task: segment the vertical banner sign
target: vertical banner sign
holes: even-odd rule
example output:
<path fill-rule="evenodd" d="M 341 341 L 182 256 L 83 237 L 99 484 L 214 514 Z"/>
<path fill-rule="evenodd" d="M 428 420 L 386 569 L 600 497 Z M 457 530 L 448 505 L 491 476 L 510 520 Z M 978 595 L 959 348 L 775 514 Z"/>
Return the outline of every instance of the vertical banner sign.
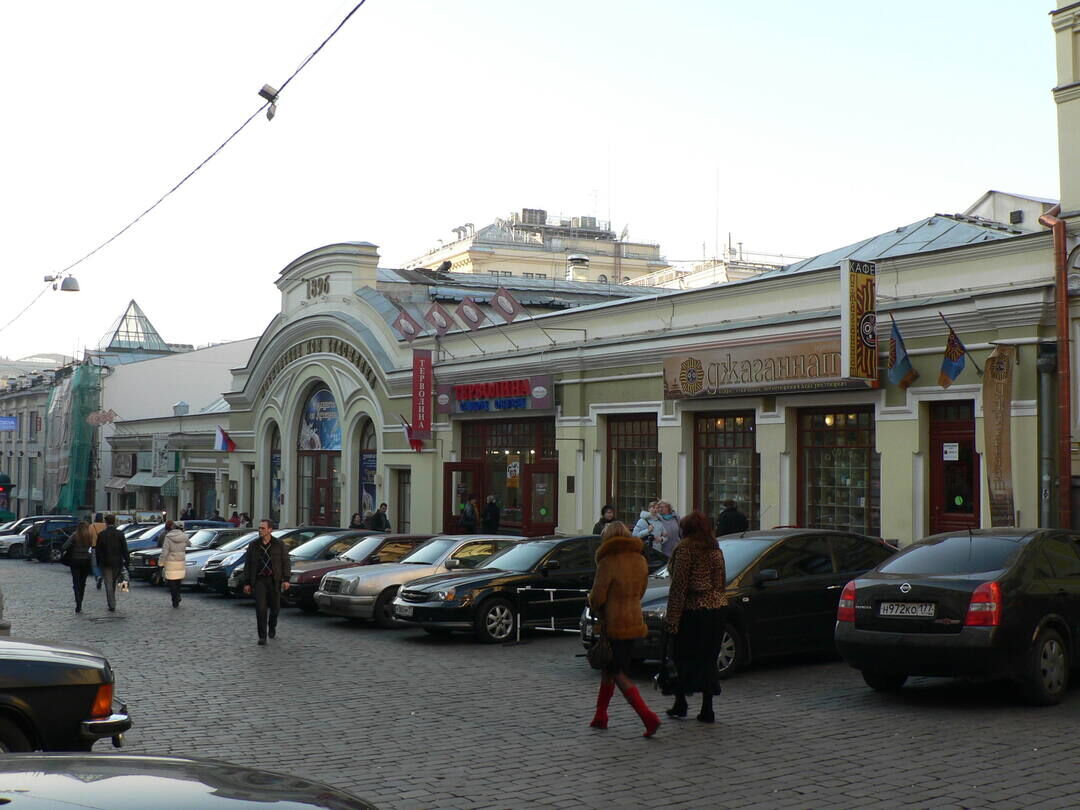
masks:
<path fill-rule="evenodd" d="M 412 437 L 416 439 L 430 439 L 432 434 L 432 394 L 433 388 L 432 355 L 431 350 L 413 349 L 413 381 L 412 394 L 413 402 Z"/>
<path fill-rule="evenodd" d="M 989 496 L 991 527 L 1015 527 L 1015 515 L 1011 461 L 1011 438 L 1010 431 L 1013 375 L 1016 347 L 998 345 L 987 362 L 983 380 L 983 393 L 985 453 Z"/>
<path fill-rule="evenodd" d="M 878 361 L 876 315 L 876 267 L 874 263 L 847 259 L 841 267 L 841 377 L 878 381 Z"/>

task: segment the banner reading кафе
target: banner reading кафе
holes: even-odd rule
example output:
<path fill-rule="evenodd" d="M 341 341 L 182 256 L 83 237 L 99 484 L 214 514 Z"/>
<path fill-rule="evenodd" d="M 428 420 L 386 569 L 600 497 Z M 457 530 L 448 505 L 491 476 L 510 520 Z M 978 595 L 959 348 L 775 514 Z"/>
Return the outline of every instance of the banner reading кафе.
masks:
<path fill-rule="evenodd" d="M 983 381 L 983 396 L 985 455 L 989 496 L 991 527 L 1015 527 L 1015 511 L 1013 491 L 1011 448 L 1011 415 L 1013 375 L 1016 351 L 1015 347 L 998 345 L 987 361 Z"/>
<path fill-rule="evenodd" d="M 664 358 L 664 399 L 684 399 L 742 395 L 866 388 L 870 383 L 866 381 L 844 379 L 841 375 L 840 336 L 812 340 L 749 344 L 701 351 Z"/>
<path fill-rule="evenodd" d="M 876 308 L 876 264 L 869 262 L 847 259 L 841 266 L 841 375 L 846 378 L 877 381 L 878 377 L 878 362 Z"/>

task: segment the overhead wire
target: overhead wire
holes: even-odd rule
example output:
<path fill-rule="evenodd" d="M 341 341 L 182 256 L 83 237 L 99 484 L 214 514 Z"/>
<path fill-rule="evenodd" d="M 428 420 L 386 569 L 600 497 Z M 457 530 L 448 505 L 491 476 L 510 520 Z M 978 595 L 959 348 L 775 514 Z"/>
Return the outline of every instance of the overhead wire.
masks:
<path fill-rule="evenodd" d="M 50 282 L 56 281 L 76 267 L 99 252 L 125 233 L 156 208 L 183 185 L 219 153 L 261 113 L 273 102 L 267 100 L 261 105 L 231 134 L 213 151 L 156 201 L 118 231 L 85 255 L 50 276 Z M 277 91 L 276 99 L 292 81 L 314 58 L 364 4 L 367 0 L 359 0 L 323 41 L 302 62 L 286 80 Z M 22 317 L 42 296 L 49 288 L 47 283 L 22 310 L 0 328 L 1 333 Z"/>

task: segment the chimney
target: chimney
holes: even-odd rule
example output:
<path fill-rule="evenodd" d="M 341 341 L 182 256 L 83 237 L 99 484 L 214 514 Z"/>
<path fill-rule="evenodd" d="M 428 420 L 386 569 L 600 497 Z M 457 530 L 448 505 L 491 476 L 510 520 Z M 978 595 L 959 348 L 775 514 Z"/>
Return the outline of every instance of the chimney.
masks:
<path fill-rule="evenodd" d="M 589 257 L 582 254 L 572 254 L 567 257 L 566 272 L 565 279 L 568 281 L 588 281 Z"/>
<path fill-rule="evenodd" d="M 1052 13 L 1051 18 L 1055 36 L 1057 80 L 1053 93 L 1057 108 L 1061 218 L 1070 218 L 1080 215 L 1080 7 L 1073 1 Z"/>
<path fill-rule="evenodd" d="M 189 411 L 189 404 L 182 400 L 172 405 L 174 416 L 179 417 L 179 416 L 188 415 Z"/>

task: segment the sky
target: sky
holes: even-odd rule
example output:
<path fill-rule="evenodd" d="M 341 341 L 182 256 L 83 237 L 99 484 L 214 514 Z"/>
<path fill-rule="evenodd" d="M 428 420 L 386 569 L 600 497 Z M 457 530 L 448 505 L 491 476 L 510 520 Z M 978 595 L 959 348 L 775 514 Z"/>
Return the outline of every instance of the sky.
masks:
<path fill-rule="evenodd" d="M 1051 3 L 1007 0 L 910 0 L 904 3 L 701 0 L 545 0 L 369 0 L 283 92 L 273 121 L 258 116 L 227 148 L 141 222 L 72 271 L 82 292 L 54 292 L 41 283 L 123 228 L 210 153 L 260 105 L 259 87 L 281 85 L 355 4 L 355 0 L 195 0 L 183 3 L 54 0 L 48 3 L 0 2 L 0 70 L 5 77 L 0 167 L 0 327 L 46 289 L 25 315 L 0 332 L 0 355 L 15 359 L 43 352 L 74 354 L 95 346 L 133 298 L 168 342 L 205 344 L 258 336 L 281 305 L 274 279 L 290 261 L 316 247 L 344 240 L 378 244 L 384 267 L 396 267 L 453 237 L 450 229 L 468 221 L 480 226 L 524 207 L 608 219 L 633 240 L 657 242 L 669 261 L 694 261 L 731 238 L 747 251 L 808 257 L 938 213 L 961 212 L 989 189 L 1057 198 L 1058 182 Z"/>

